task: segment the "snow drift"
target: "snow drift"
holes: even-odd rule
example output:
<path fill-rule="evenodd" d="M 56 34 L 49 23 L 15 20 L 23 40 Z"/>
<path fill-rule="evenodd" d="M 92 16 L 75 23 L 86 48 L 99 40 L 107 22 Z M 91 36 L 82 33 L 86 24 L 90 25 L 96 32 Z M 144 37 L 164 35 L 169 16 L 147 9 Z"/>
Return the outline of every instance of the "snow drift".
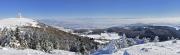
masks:
<path fill-rule="evenodd" d="M 113 55 L 121 55 L 125 54 L 134 55 L 180 55 L 180 48 L 179 50 L 180 46 L 180 40 L 177 40 L 175 43 L 174 40 L 172 40 L 170 41 L 161 42 L 153 43 L 154 42 L 150 43 L 137 45 L 130 47 L 118 50 L 118 51 L 112 54 Z"/>

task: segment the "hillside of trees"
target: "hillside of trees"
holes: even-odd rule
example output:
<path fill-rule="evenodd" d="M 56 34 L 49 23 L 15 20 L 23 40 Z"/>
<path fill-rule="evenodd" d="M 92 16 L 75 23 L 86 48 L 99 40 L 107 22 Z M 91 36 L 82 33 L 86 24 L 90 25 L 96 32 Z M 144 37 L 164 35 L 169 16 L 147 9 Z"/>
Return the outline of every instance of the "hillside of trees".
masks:
<path fill-rule="evenodd" d="M 7 47 L 23 49 L 28 48 L 37 50 L 41 50 L 46 52 L 51 53 L 51 50 L 56 49 L 66 50 L 75 52 L 79 52 L 83 54 L 89 54 L 91 52 L 95 51 L 98 47 L 97 48 L 98 43 L 95 42 L 91 39 L 86 37 L 82 37 L 75 35 L 59 30 L 55 28 L 49 27 L 39 28 L 27 26 L 25 27 L 18 27 L 14 30 L 9 28 L 5 28 L 1 29 L 0 36 L 0 46 Z"/>
<path fill-rule="evenodd" d="M 87 34 L 98 34 L 106 32 L 115 32 L 119 34 L 120 35 L 124 34 L 125 33 L 128 39 L 129 38 L 136 38 L 136 36 L 139 36 L 140 39 L 145 38 L 143 37 L 150 38 L 151 40 L 151 41 L 156 37 L 154 36 L 159 36 L 159 40 L 161 41 L 165 41 L 169 39 L 168 38 L 172 37 L 176 38 L 180 38 L 180 31 L 175 29 L 174 27 L 164 26 L 154 26 L 149 25 L 145 26 L 132 26 L 118 27 L 112 27 L 104 29 L 78 29 L 73 32 L 78 33 L 86 33 L 89 32 L 89 33 Z M 91 31 L 90 33 L 89 31 L 90 31 Z"/>

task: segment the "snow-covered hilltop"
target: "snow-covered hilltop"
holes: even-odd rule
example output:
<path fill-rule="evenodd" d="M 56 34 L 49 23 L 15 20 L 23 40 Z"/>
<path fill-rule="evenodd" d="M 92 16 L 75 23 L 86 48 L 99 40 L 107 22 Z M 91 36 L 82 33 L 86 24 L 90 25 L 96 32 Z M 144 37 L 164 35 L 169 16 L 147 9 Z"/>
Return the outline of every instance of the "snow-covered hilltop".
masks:
<path fill-rule="evenodd" d="M 37 27 L 41 27 L 39 26 L 38 26 L 38 22 L 32 19 L 26 18 L 6 18 L 8 19 L 4 19 L 0 20 L 0 27 L 10 27 L 23 26 L 30 26 Z"/>
<path fill-rule="evenodd" d="M 172 41 L 159 42 L 155 43 L 151 42 L 153 43 L 142 44 L 138 45 L 135 45 L 131 47 L 121 49 L 111 55 L 180 55 L 180 48 L 179 50 L 180 46 L 180 40 L 175 40 L 177 41 L 172 40 Z"/>
<path fill-rule="evenodd" d="M 85 55 L 96 50 L 97 46 L 97 43 L 93 41 L 89 38 L 87 38 L 76 35 L 69 33 L 64 29 L 60 29 L 56 27 L 42 23 L 32 19 L 22 17 L 20 14 L 17 18 L 11 18 L 1 19 L 0 22 L 0 46 L 5 47 L 9 47 L 7 48 L 11 50 L 2 50 L 0 47 L 0 53 L 7 55 L 15 55 L 13 54 L 20 55 L 28 55 L 27 51 L 31 51 L 29 53 L 33 55 L 69 55 L 70 52 L 73 52 L 70 55 L 74 54 L 76 52 L 80 54 L 84 54 Z M 26 49 L 24 50 L 18 50 L 20 49 Z M 9 53 L 5 54 L 7 53 L 5 52 L 11 52 Z M 52 52 L 55 51 L 56 53 Z M 41 53 L 43 54 L 38 54 Z M 27 49 L 29 50 L 26 50 Z"/>

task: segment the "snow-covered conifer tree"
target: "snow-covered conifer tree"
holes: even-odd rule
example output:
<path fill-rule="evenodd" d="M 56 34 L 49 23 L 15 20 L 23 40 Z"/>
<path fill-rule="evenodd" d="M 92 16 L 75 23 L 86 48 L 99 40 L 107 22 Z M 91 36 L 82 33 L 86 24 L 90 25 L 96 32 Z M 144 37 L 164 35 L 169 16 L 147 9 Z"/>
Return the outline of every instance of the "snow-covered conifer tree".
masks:
<path fill-rule="evenodd" d="M 177 43 L 177 38 L 171 37 L 172 43 Z"/>
<path fill-rule="evenodd" d="M 176 38 L 172 37 L 171 36 L 171 40 L 174 40 Z"/>
<path fill-rule="evenodd" d="M 159 42 L 159 37 L 157 36 L 156 35 L 153 41 L 154 42 Z"/>
<path fill-rule="evenodd" d="M 156 46 L 158 41 L 159 43 L 159 37 L 157 36 L 156 35 L 153 41 L 153 43 L 154 41 Z"/>
<path fill-rule="evenodd" d="M 129 46 L 136 45 L 137 44 L 135 40 L 132 38 L 127 39 L 129 40 L 129 44 L 128 42 Z"/>
<path fill-rule="evenodd" d="M 125 34 L 123 34 L 122 38 L 121 36 L 122 41 L 120 43 L 122 48 L 128 47 L 127 39 Z"/>
<path fill-rule="evenodd" d="M 123 54 L 124 55 L 130 55 L 127 51 L 126 49 Z"/>
<path fill-rule="evenodd" d="M 144 43 L 148 43 L 150 40 L 148 38 L 144 37 L 143 39 Z"/>

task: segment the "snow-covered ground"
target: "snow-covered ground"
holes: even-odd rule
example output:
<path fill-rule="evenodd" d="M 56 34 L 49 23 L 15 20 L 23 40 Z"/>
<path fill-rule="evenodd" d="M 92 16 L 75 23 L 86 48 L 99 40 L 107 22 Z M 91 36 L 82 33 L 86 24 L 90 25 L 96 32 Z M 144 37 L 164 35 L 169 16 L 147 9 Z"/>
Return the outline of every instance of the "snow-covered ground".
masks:
<path fill-rule="evenodd" d="M 72 52 L 61 50 L 53 50 L 52 53 L 46 53 L 41 51 L 29 49 L 19 50 L 21 49 L 7 48 L 3 47 L 3 49 L 1 46 L 0 51 L 0 55 L 78 55 L 74 52 Z"/>
<path fill-rule="evenodd" d="M 34 20 L 26 18 L 7 18 L 5 19 L 1 19 L 0 21 L 0 25 L 1 29 L 3 27 L 8 27 L 6 28 L 10 27 L 13 28 L 11 27 L 24 26 L 28 26 L 39 27 L 38 24 L 39 23 Z"/>
<path fill-rule="evenodd" d="M 154 43 L 150 43 L 137 45 L 130 47 L 121 49 L 111 55 L 127 55 L 125 54 L 134 55 L 180 55 L 180 40 L 177 40 L 177 43 L 171 43 L 174 41 L 169 41 Z"/>
<path fill-rule="evenodd" d="M 79 36 L 87 37 L 95 39 L 94 41 L 102 44 L 110 43 L 108 42 L 115 39 L 119 39 L 121 37 L 117 34 L 119 33 L 103 33 L 99 34 L 95 34 L 83 35 L 85 34 Z M 78 34 L 77 33 L 77 35 L 78 35 Z"/>
<path fill-rule="evenodd" d="M 84 35 L 80 35 L 83 36 L 88 37 L 96 39 L 105 39 L 110 40 L 115 39 L 119 39 L 120 35 L 119 37 L 118 33 L 103 33 L 99 34 L 94 34 Z"/>
<path fill-rule="evenodd" d="M 54 26 L 52 27 L 58 28 L 58 29 L 63 31 L 66 32 L 70 32 L 70 33 L 74 31 L 72 29 L 68 29 L 63 27 L 58 26 Z"/>

